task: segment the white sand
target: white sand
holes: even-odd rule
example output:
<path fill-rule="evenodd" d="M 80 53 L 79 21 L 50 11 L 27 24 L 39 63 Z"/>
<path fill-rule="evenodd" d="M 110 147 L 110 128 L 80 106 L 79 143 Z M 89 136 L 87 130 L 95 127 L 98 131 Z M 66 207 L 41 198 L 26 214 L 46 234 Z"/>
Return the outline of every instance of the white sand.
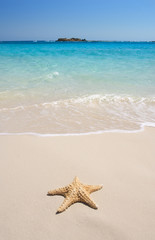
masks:
<path fill-rule="evenodd" d="M 0 240 L 67 240 L 71 239 L 84 240 L 88 239 L 96 240 L 100 239 L 107 240 L 124 240 L 128 239 L 137 240 L 155 240 L 155 128 L 147 128 L 144 132 L 138 133 L 106 133 L 101 135 L 79 136 L 55 137 L 15 136 L 0 136 Z M 103 189 L 90 195 L 100 208 L 95 210 L 79 203 L 73 205 L 63 213 L 56 215 L 56 211 L 62 202 L 64 197 L 58 196 L 52 196 L 50 197 L 46 195 L 48 190 L 67 185 L 73 180 L 74 176 L 78 176 L 83 183 L 90 184 L 103 184 Z"/>

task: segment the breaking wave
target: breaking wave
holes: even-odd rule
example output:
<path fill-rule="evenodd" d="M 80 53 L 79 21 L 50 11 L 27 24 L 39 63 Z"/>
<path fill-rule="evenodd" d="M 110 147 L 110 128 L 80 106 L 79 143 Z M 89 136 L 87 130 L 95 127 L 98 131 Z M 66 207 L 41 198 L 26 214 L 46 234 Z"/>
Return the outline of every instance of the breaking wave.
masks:
<path fill-rule="evenodd" d="M 43 106 L 41 107 L 55 106 L 64 107 L 64 106 L 68 107 L 71 105 L 82 105 L 89 106 L 89 107 L 94 105 L 95 106 L 103 106 L 106 104 L 126 104 L 130 105 L 134 104 L 135 106 L 137 105 L 141 105 L 143 106 L 149 104 L 153 107 L 155 107 L 155 97 L 148 97 L 150 98 L 144 97 L 140 97 L 124 96 L 109 94 L 101 95 L 97 94 L 95 95 L 88 95 L 80 97 L 74 98 L 63 99 L 49 102 L 40 103 L 36 103 L 31 105 L 27 105 L 23 106 L 24 105 L 20 105 L 13 107 L 8 107 L 0 108 L 0 111 L 19 110 L 24 110 L 30 108 L 37 108 Z"/>

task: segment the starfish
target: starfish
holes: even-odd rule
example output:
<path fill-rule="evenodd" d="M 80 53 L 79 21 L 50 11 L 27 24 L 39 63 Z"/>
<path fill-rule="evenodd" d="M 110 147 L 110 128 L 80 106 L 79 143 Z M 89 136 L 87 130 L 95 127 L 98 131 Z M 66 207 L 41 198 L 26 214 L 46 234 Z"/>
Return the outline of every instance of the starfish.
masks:
<path fill-rule="evenodd" d="M 65 197 L 64 201 L 60 207 L 58 208 L 57 213 L 60 213 L 66 210 L 68 207 L 77 202 L 81 202 L 91 207 L 92 208 L 97 209 L 97 205 L 90 199 L 90 193 L 94 192 L 101 189 L 102 187 L 102 185 L 87 185 L 83 184 L 79 181 L 78 177 L 75 177 L 72 183 L 65 187 L 52 190 L 48 192 L 48 195 L 61 195 Z"/>

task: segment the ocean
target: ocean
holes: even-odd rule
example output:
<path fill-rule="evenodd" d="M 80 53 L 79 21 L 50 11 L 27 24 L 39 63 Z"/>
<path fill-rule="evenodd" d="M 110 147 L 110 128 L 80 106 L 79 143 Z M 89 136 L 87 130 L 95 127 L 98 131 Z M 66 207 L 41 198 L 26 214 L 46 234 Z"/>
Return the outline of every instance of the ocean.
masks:
<path fill-rule="evenodd" d="M 21 134 L 25 133 L 49 135 L 83 134 L 119 131 L 122 132 L 133 132 L 142 130 L 146 126 L 150 126 L 155 127 L 155 43 L 151 42 L 80 42 L 76 43 L 68 42 L 43 42 L 14 42 L 0 43 L 0 134 Z"/>

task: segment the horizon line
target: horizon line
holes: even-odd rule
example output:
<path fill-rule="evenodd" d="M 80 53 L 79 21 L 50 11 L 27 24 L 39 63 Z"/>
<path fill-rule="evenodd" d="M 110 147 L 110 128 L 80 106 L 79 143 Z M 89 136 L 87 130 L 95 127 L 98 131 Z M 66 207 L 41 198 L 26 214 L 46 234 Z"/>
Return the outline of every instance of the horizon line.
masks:
<path fill-rule="evenodd" d="M 155 42 L 155 40 L 87 40 L 83 43 L 90 42 Z M 42 40 L 44 39 L 40 40 L 34 40 L 30 39 L 32 40 L 0 40 L 0 43 L 5 42 L 3 43 L 8 42 L 31 42 L 35 43 L 40 42 L 57 42 L 57 40 Z M 74 41 L 62 41 L 63 42 L 71 42 L 73 43 Z M 74 42 L 82 42 L 80 41 L 76 41 Z"/>

